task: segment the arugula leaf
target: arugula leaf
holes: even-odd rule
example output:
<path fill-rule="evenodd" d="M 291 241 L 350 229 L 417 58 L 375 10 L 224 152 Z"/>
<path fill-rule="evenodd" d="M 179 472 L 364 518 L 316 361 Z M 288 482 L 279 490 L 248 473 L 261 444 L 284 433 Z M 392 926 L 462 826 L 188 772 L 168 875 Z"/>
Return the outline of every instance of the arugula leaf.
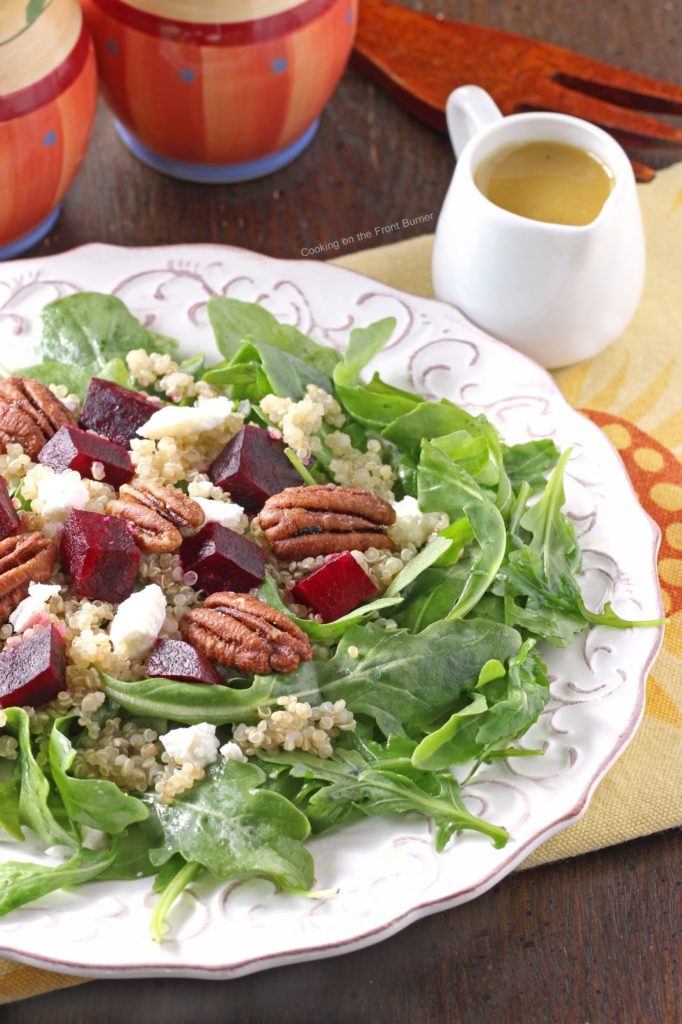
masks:
<path fill-rule="evenodd" d="M 564 484 L 564 472 L 572 450 L 567 449 L 562 455 L 543 492 L 537 502 L 526 511 L 520 522 L 521 528 L 532 536 L 528 546 L 529 552 L 540 559 L 544 576 L 550 585 L 561 588 L 568 574 L 574 574 L 579 571 L 581 558 L 572 523 L 562 512 L 565 499 Z"/>
<path fill-rule="evenodd" d="M 35 380 L 47 386 L 52 384 L 67 387 L 70 393 L 76 394 L 83 400 L 93 374 L 91 367 L 78 367 L 49 360 L 42 363 L 14 371 L 16 376 Z"/>
<path fill-rule="evenodd" d="M 462 469 L 469 473 L 482 486 L 491 487 L 497 484 L 499 477 L 496 465 L 491 458 L 489 444 L 485 437 L 472 435 L 464 430 L 460 430 L 433 439 L 434 447 L 445 454 Z"/>
<path fill-rule="evenodd" d="M 205 353 L 200 352 L 181 361 L 179 365 L 180 370 L 191 375 L 196 380 L 200 380 L 205 372 L 205 364 L 206 358 Z"/>
<path fill-rule="evenodd" d="M 294 614 L 281 597 L 278 589 L 272 577 L 268 575 L 260 588 L 259 597 L 272 607 L 284 613 L 316 643 L 335 643 L 350 625 L 361 624 L 376 614 L 400 603 L 401 597 L 385 596 L 357 608 L 338 619 L 327 623 L 320 623 L 312 619 L 305 619 Z"/>
<path fill-rule="evenodd" d="M 549 683 L 545 666 L 534 649 L 535 641 L 530 639 L 525 641 L 519 653 L 509 660 L 506 692 L 503 698 L 492 705 L 477 734 L 477 740 L 485 746 L 511 742 L 525 733 L 538 718 L 549 700 Z"/>
<path fill-rule="evenodd" d="M 333 348 L 318 344 L 294 327 L 282 324 L 265 308 L 257 304 L 224 297 L 217 297 L 209 300 L 207 307 L 209 319 L 214 332 L 219 350 L 230 361 L 238 354 L 243 342 L 262 343 L 271 348 L 296 357 L 328 378 L 332 375 L 340 357 Z"/>
<path fill-rule="evenodd" d="M 215 386 L 231 386 L 233 399 L 240 400 L 247 398 L 258 403 L 265 395 L 270 393 L 299 400 L 305 396 L 308 385 L 314 385 L 327 391 L 331 390 L 331 380 L 316 369 L 294 355 L 280 350 L 261 341 L 251 340 L 244 343 L 229 363 L 216 365 L 203 378 Z"/>
<path fill-rule="evenodd" d="M 503 458 L 503 448 L 498 432 L 490 421 L 484 416 L 480 416 L 476 418 L 480 426 L 481 432 L 487 441 L 491 458 L 497 470 L 498 481 L 497 486 L 496 503 L 503 517 L 507 519 L 512 506 L 514 497 L 510 480 L 505 468 Z"/>
<path fill-rule="evenodd" d="M 385 593 L 387 597 L 399 594 L 414 583 L 425 570 L 437 563 L 447 554 L 452 546 L 452 541 L 440 535 L 419 551 L 400 571 L 389 586 Z"/>
<path fill-rule="evenodd" d="M 351 386 L 357 383 L 361 372 L 379 353 L 386 345 L 395 329 L 397 321 L 394 317 L 389 317 L 373 323 L 364 328 L 356 328 L 351 331 L 349 342 L 339 361 L 333 369 L 333 379 L 336 386 Z"/>
<path fill-rule="evenodd" d="M 164 834 L 156 815 L 154 805 L 144 804 L 149 814 L 145 820 L 134 823 L 116 837 L 116 857 L 102 873 L 101 880 L 130 880 L 157 875 L 160 869 L 151 863 L 149 856 L 150 850 L 164 842 Z"/>
<path fill-rule="evenodd" d="M 180 856 L 176 855 L 167 862 L 167 866 L 173 869 L 171 877 L 167 881 L 163 877 L 164 885 L 155 886 L 155 891 L 161 892 L 161 897 L 157 902 L 151 917 L 150 927 L 151 935 L 154 941 L 161 942 L 163 937 L 163 928 L 168 915 L 173 905 L 188 885 L 192 881 L 202 873 L 203 869 L 199 863 L 193 862 L 186 863 Z M 163 867 L 156 878 L 156 883 L 161 883 L 164 872 Z"/>
<path fill-rule="evenodd" d="M 155 810 L 165 836 L 164 843 L 150 852 L 151 863 L 161 866 L 178 852 L 186 861 L 200 864 L 219 879 L 259 876 L 271 879 L 280 889 L 291 891 L 309 890 L 313 881 L 313 859 L 302 844 L 310 832 L 310 825 L 304 814 L 280 794 L 261 788 L 266 774 L 254 764 L 223 761 L 209 766 L 204 780 L 166 805 L 155 797 Z"/>
<path fill-rule="evenodd" d="M 484 595 L 493 581 L 505 555 L 507 537 L 504 521 L 500 512 L 493 503 L 485 502 L 465 504 L 463 510 L 470 524 L 475 538 L 479 545 L 479 552 L 475 557 L 465 584 L 454 606 L 447 616 L 448 620 L 461 619 L 472 610 Z"/>
<path fill-rule="evenodd" d="M 503 517 L 507 518 L 513 501 L 513 493 L 510 480 L 504 465 L 502 444 L 497 430 L 483 414 L 473 418 L 465 413 L 462 422 L 463 429 L 457 429 L 451 433 L 433 439 L 430 446 L 422 445 L 420 464 L 424 463 L 424 470 L 431 476 L 446 472 L 446 463 L 436 457 L 435 452 L 439 452 L 472 478 L 482 487 L 496 487 L 495 501 Z"/>
<path fill-rule="evenodd" d="M 415 460 L 410 457 L 405 453 L 400 452 L 396 448 L 391 455 L 390 451 L 388 460 L 393 469 L 396 476 L 395 492 L 398 500 L 407 495 L 409 495 L 416 498 L 418 493 L 417 484 L 417 465 Z"/>
<path fill-rule="evenodd" d="M 336 394 L 346 413 L 366 428 L 380 432 L 398 417 L 408 412 L 423 401 L 419 396 L 384 383 L 378 375 L 374 375 L 368 383 L 361 383 L 351 386 L 336 384 Z"/>
<path fill-rule="evenodd" d="M 418 497 L 420 507 L 424 512 L 445 511 L 452 522 L 464 516 L 464 505 L 485 504 L 487 497 L 479 485 L 469 473 L 450 459 L 432 442 L 424 441 L 422 445 L 421 455 L 417 471 Z"/>
<path fill-rule="evenodd" d="M 417 746 L 412 757 L 412 764 L 423 770 L 441 770 L 455 764 L 489 760 L 493 755 L 510 756 L 517 754 L 507 746 L 525 733 L 538 718 L 549 700 L 549 685 L 545 667 L 534 649 L 535 641 L 526 640 L 516 655 L 510 658 L 506 672 L 503 665 L 495 659 L 484 667 L 470 701 L 454 714 L 439 728 L 427 735 Z"/>
<path fill-rule="evenodd" d="M 437 621 L 444 620 L 455 605 L 463 589 L 469 574 L 468 563 L 463 562 L 447 568 L 433 567 L 426 570 L 407 590 L 404 595 L 404 604 L 391 615 L 399 625 L 413 632 L 418 633 Z"/>
<path fill-rule="evenodd" d="M 115 296 L 91 292 L 80 292 L 55 301 L 45 306 L 42 311 L 43 333 L 36 349 L 45 359 L 78 366 L 95 367 L 98 371 L 116 358 L 124 358 L 129 351 L 140 348 L 150 351 L 176 353 L 178 346 L 177 342 L 149 331 L 131 314 L 123 302 Z"/>
<path fill-rule="evenodd" d="M 416 459 L 419 455 L 421 439 L 430 440 L 457 432 L 465 432 L 469 435 L 477 434 L 475 417 L 446 399 L 442 399 L 438 402 L 423 401 L 408 412 L 392 421 L 382 432 L 382 436 Z M 483 439 L 472 437 L 477 440 L 479 444 Z"/>
<path fill-rule="evenodd" d="M 77 395 L 83 402 L 91 379 L 95 376 L 118 383 L 125 387 L 132 387 L 132 382 L 126 365 L 122 358 L 114 358 L 103 366 L 93 363 L 83 366 L 68 365 L 49 360 L 39 364 L 15 371 L 15 375 L 36 380 L 47 386 L 53 384 L 66 386 L 70 392 Z"/>
<path fill-rule="evenodd" d="M 114 861 L 116 854 L 116 848 L 114 843 L 109 848 L 99 851 L 80 849 L 65 864 L 55 867 L 47 867 L 36 863 L 7 861 L 0 864 L 0 916 L 4 916 L 13 910 L 59 889 L 78 886 L 100 875 Z"/>
<path fill-rule="evenodd" d="M 272 392 L 281 397 L 289 397 L 296 400 L 304 398 L 308 385 L 314 385 L 326 391 L 331 391 L 331 382 L 328 377 L 293 354 L 280 351 L 262 342 L 253 341 L 245 347 L 248 352 L 255 350 L 260 358 L 265 373 L 269 381 Z"/>
<path fill-rule="evenodd" d="M 188 864 L 181 855 L 176 853 L 159 868 L 154 878 L 152 890 L 156 893 L 161 893 L 166 890 L 169 884 L 175 877 L 181 868 Z M 161 832 L 161 841 L 163 841 L 163 832 Z M 196 866 L 201 870 L 203 870 L 200 865 Z"/>
<path fill-rule="evenodd" d="M 238 401 L 247 400 L 256 406 L 271 390 L 271 386 L 267 376 L 260 362 L 254 360 L 247 362 L 225 362 L 217 364 L 209 369 L 203 376 L 203 380 L 215 387 L 221 389 L 230 389 L 233 400 Z"/>
<path fill-rule="evenodd" d="M 251 684 L 243 688 L 179 682 L 163 678 L 150 678 L 131 683 L 121 681 L 100 672 L 103 692 L 132 715 L 144 717 L 158 717 L 187 725 L 206 723 L 218 725 L 241 722 L 249 723 L 258 721 L 258 708 L 262 706 L 275 706 L 278 697 L 293 693 L 312 703 L 319 703 L 321 697 L 315 681 L 315 672 L 304 674 L 299 671 L 288 675 L 256 676 Z"/>
<path fill-rule="evenodd" d="M 367 815 L 401 814 L 415 811 L 430 817 L 436 827 L 435 847 L 438 852 L 442 851 L 451 837 L 457 832 L 464 829 L 477 831 L 489 836 L 497 849 L 505 846 L 509 836 L 505 829 L 489 823 L 467 811 L 461 798 L 456 780 L 452 777 L 441 775 L 427 776 L 432 792 L 404 775 L 380 768 L 367 767 L 357 778 L 350 777 L 321 789 L 310 800 L 312 814 L 324 814 L 328 806 L 338 802 L 351 804 Z"/>
<path fill-rule="evenodd" d="M 450 547 L 438 559 L 435 564 L 440 567 L 456 563 L 460 558 L 464 549 L 469 542 L 474 539 L 474 533 L 467 515 L 451 523 L 439 533 L 439 537 L 451 541 Z"/>
<path fill-rule="evenodd" d="M 580 569 L 581 556 L 571 521 L 562 511 L 565 498 L 563 482 L 566 463 L 570 456 L 570 448 L 562 455 L 538 501 L 521 515 L 519 534 L 515 539 L 517 544 L 499 570 L 495 592 L 505 598 L 506 621 L 511 625 L 518 625 L 555 646 L 565 646 L 591 622 L 618 628 L 661 625 L 662 620 L 635 621 L 622 619 L 607 605 L 602 613 L 589 611 L 584 603 L 576 577 Z"/>
<path fill-rule="evenodd" d="M 32 750 L 28 715 L 21 707 L 6 708 L 7 726 L 16 730 L 19 743 L 19 779 L 20 783 L 19 818 L 21 824 L 28 826 L 48 845 L 59 845 L 76 846 L 75 841 L 72 835 L 61 825 L 50 806 L 50 790 L 49 781 L 35 759 Z"/>
<path fill-rule="evenodd" d="M 412 762 L 415 766 L 423 770 L 443 770 L 453 765 L 466 763 L 478 757 L 482 751 L 481 744 L 475 739 L 482 719 L 488 709 L 487 698 L 481 693 L 475 693 L 470 701 L 460 710 L 456 712 L 440 727 L 423 738 L 413 753 Z"/>
<path fill-rule="evenodd" d="M 515 445 L 510 447 L 504 446 L 502 450 L 504 465 L 514 491 L 518 490 L 524 482 L 530 487 L 530 492 L 534 493 L 545 488 L 546 478 L 558 461 L 559 453 L 554 442 L 548 439 L 544 439 Z"/>
<path fill-rule="evenodd" d="M 425 774 L 415 769 L 410 758 L 415 746 L 413 741 L 391 739 L 385 747 L 353 737 L 351 749 L 338 748 L 332 759 L 322 760 L 310 755 L 278 753 L 260 755 L 262 760 L 274 765 L 288 764 L 292 776 L 314 780 L 318 783 L 306 803 L 305 811 L 320 832 L 346 822 L 359 813 L 368 816 L 414 812 L 423 814 L 432 819 L 436 828 L 436 850 L 441 851 L 455 832 L 465 829 L 477 831 L 489 836 L 497 847 L 504 846 L 509 838 L 506 830 L 487 822 L 468 812 L 462 801 L 458 784 L 452 776 L 444 774 Z"/>
<path fill-rule="evenodd" d="M 438 621 L 416 635 L 403 630 L 389 632 L 372 623 L 350 627 L 344 635 L 333 658 L 326 662 L 309 662 L 301 665 L 295 676 L 313 675 L 325 700 L 344 699 L 355 714 L 368 715 L 385 735 L 405 735 L 405 730 L 424 728 L 451 711 L 464 691 L 474 686 L 483 665 L 493 657 L 506 659 L 520 648 L 520 636 L 513 630 L 481 620 L 463 620 L 455 622 Z M 348 649 L 358 647 L 357 658 L 348 654 Z"/>
<path fill-rule="evenodd" d="M 19 806 L 20 792 L 18 781 L 16 777 L 0 782 L 0 828 L 16 839 L 23 841 L 24 836 L 20 826 Z"/>
<path fill-rule="evenodd" d="M 68 726 L 69 718 L 60 718 L 54 721 L 49 743 L 49 760 L 51 773 L 68 816 L 73 822 L 101 830 L 111 835 L 116 835 L 132 824 L 148 817 L 149 811 L 142 801 L 125 793 L 113 782 L 99 779 L 79 779 L 70 777 L 68 773 L 77 753 L 64 731 Z"/>

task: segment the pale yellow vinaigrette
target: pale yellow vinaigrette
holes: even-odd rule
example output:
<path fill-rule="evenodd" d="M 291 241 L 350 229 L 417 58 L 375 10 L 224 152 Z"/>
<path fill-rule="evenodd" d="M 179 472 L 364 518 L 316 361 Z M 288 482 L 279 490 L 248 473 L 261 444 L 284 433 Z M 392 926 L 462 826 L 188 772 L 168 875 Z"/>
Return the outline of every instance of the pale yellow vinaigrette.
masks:
<path fill-rule="evenodd" d="M 485 159 L 477 168 L 474 177 L 477 187 L 495 205 L 525 218 L 558 224 L 579 226 L 589 224 L 598 216 L 613 187 L 614 177 L 612 170 L 593 154 L 574 146 L 550 141 L 535 141 L 500 149 Z"/>

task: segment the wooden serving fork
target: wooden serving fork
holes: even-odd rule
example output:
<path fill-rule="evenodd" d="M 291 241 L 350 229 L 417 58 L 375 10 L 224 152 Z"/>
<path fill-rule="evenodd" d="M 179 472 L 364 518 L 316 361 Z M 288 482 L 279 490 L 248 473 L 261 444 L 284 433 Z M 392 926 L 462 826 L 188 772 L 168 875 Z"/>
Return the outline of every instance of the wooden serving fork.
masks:
<path fill-rule="evenodd" d="M 557 111 L 589 120 L 611 132 L 625 147 L 682 147 L 682 130 L 639 111 L 682 116 L 682 88 L 578 55 L 567 49 L 503 31 L 416 12 L 389 0 L 361 0 L 359 24 L 353 56 L 353 65 L 375 81 L 410 112 L 438 130 L 445 131 L 445 102 L 450 92 L 459 85 L 478 84 L 488 91 L 504 114 L 534 110 Z M 649 181 L 655 173 L 651 167 L 632 161 L 639 181 Z"/>

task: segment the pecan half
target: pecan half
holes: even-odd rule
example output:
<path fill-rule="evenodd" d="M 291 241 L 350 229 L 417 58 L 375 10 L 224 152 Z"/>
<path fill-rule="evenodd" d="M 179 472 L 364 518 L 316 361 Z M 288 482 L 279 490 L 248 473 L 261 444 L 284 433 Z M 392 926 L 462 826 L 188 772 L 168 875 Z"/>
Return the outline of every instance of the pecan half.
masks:
<path fill-rule="evenodd" d="M 75 425 L 75 418 L 57 397 L 44 385 L 34 380 L 14 377 L 0 381 L 0 452 L 5 452 L 9 443 L 19 443 L 32 459 L 36 459 L 39 453 L 48 440 L 64 425 Z"/>
<path fill-rule="evenodd" d="M 371 547 L 392 550 L 394 546 L 385 529 L 395 522 L 395 512 L 388 502 L 369 492 L 357 489 L 330 485 L 288 488 L 267 500 L 259 516 L 258 521 L 267 542 L 276 556 L 281 559 L 291 561 L 348 550 L 364 551 Z"/>
<path fill-rule="evenodd" d="M 13 610 L 28 594 L 29 582 L 45 582 L 50 578 L 55 564 L 57 552 L 55 543 L 40 533 L 20 534 L 0 541 L 0 624 L 6 623 Z"/>
<path fill-rule="evenodd" d="M 181 529 L 197 530 L 204 522 L 204 513 L 199 505 L 176 488 L 151 482 L 143 482 L 133 486 L 126 484 L 121 486 L 118 499 L 110 502 L 107 511 L 111 514 L 123 517 L 130 525 L 134 538 L 140 547 L 153 552 L 172 552 L 179 548 L 183 540 Z"/>
<path fill-rule="evenodd" d="M 183 637 L 206 656 L 224 666 L 235 666 L 243 671 L 260 674 L 273 672 L 289 673 L 295 670 L 301 661 L 308 661 L 312 655 L 312 647 L 306 634 L 284 614 L 252 596 L 228 592 L 217 592 L 208 597 L 203 607 L 190 610 L 180 619 L 179 628 Z"/>

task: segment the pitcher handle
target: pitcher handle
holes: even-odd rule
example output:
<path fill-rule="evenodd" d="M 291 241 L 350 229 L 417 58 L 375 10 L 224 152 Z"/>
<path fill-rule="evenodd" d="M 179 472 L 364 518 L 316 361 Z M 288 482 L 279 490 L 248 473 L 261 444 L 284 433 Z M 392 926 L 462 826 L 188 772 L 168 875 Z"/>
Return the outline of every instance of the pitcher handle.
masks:
<path fill-rule="evenodd" d="M 449 96 L 446 103 L 446 116 L 448 131 L 455 156 L 459 157 L 466 144 L 485 127 L 501 119 L 503 115 L 489 94 L 481 87 L 474 85 L 467 85 L 456 88 Z"/>

